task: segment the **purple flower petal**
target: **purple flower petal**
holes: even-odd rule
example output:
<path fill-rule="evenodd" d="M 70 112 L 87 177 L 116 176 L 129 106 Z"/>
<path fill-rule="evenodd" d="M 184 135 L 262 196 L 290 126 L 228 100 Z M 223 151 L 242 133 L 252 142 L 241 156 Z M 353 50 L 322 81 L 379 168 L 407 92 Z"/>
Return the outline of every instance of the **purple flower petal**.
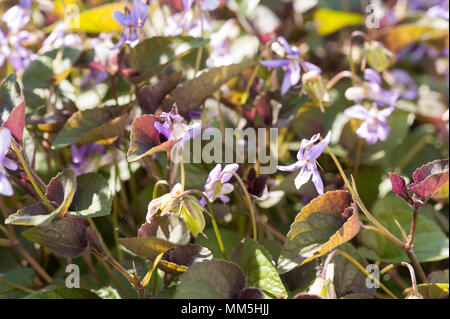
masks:
<path fill-rule="evenodd" d="M 277 60 L 264 60 L 260 62 L 262 65 L 268 68 L 278 68 L 287 67 L 289 64 L 289 60 L 287 59 L 281 59 Z"/>
<path fill-rule="evenodd" d="M 331 132 L 329 132 L 325 138 L 320 142 L 314 146 L 307 150 L 306 149 L 305 155 L 309 160 L 310 162 L 314 162 L 323 152 L 328 145 L 330 141 L 331 136 Z"/>
<path fill-rule="evenodd" d="M 237 164 L 229 164 L 225 166 L 222 172 L 224 172 L 231 171 L 236 172 L 239 167 L 239 165 Z M 221 179 L 221 182 L 224 183 L 228 182 L 233 176 L 233 174 L 231 173 L 227 173 L 223 175 Z"/>
<path fill-rule="evenodd" d="M 129 25 L 129 16 L 120 11 L 115 11 L 113 14 L 114 19 L 121 25 L 124 27 L 128 27 Z"/>
<path fill-rule="evenodd" d="M 301 168 L 302 167 L 302 163 L 301 162 L 297 162 L 293 164 L 288 166 L 277 166 L 277 170 L 289 172 L 295 171 Z"/>
<path fill-rule="evenodd" d="M 376 70 L 370 69 L 369 68 L 365 70 L 364 75 L 364 79 L 369 82 L 374 83 L 380 86 L 381 86 L 382 82 L 381 77 L 378 72 L 374 71 Z"/>
<path fill-rule="evenodd" d="M 364 120 L 370 117 L 370 113 L 368 109 L 367 109 L 363 106 L 359 104 L 358 104 L 346 109 L 344 112 L 345 115 L 350 118 L 354 118 Z"/>
<path fill-rule="evenodd" d="M 2 128 L 0 132 L 0 164 L 4 162 L 3 161 L 7 152 L 9 149 L 10 148 L 12 135 L 10 130 L 6 128 Z"/>
<path fill-rule="evenodd" d="M 305 61 L 304 62 L 305 66 L 307 67 L 308 71 L 315 71 L 319 73 L 323 73 L 322 72 L 321 68 L 309 62 Z"/>
<path fill-rule="evenodd" d="M 297 189 L 300 189 L 300 187 L 309 181 L 313 172 L 308 169 L 307 167 L 303 167 L 302 169 L 295 179 L 295 185 Z"/>
<path fill-rule="evenodd" d="M 5 175 L 1 172 L 0 173 L 0 194 L 6 196 L 12 196 L 13 194 L 13 190 L 11 185 L 9 181 Z"/>
<path fill-rule="evenodd" d="M 316 166 L 314 165 L 313 169 L 312 170 L 312 180 L 316 188 L 317 192 L 321 195 L 322 195 L 324 191 L 324 187 L 323 182 L 318 171 Z"/>
<path fill-rule="evenodd" d="M 3 166 L 8 169 L 13 171 L 16 170 L 17 170 L 18 166 L 15 162 L 10 159 L 5 157 L 2 162 Z"/>

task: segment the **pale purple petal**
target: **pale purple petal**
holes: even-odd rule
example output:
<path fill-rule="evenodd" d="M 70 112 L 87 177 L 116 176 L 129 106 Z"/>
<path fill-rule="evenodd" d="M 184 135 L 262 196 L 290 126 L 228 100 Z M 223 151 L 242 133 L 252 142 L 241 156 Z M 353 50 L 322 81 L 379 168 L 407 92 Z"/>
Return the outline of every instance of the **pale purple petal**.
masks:
<path fill-rule="evenodd" d="M 323 194 L 324 188 L 323 182 L 318 171 L 316 166 L 314 164 L 314 166 L 312 169 L 312 180 L 316 188 L 317 192 L 321 195 Z"/>
<path fill-rule="evenodd" d="M 285 67 L 289 65 L 289 60 L 287 59 L 281 59 L 277 60 L 264 60 L 260 62 L 262 65 L 268 68 L 280 68 Z"/>
<path fill-rule="evenodd" d="M 289 44 L 285 38 L 280 36 L 280 37 L 277 38 L 277 42 L 278 42 L 283 46 L 285 50 L 287 55 L 297 55 L 298 53 L 298 51 L 294 50 L 293 49 Z"/>
<path fill-rule="evenodd" d="M 305 61 L 304 62 L 305 66 L 307 67 L 307 71 L 315 71 L 319 73 L 323 73 L 322 72 L 321 68 L 309 62 Z"/>
<path fill-rule="evenodd" d="M 149 6 L 139 0 L 134 0 L 133 3 L 133 8 L 131 14 L 129 15 L 134 17 L 131 19 L 133 19 L 135 23 L 133 25 L 138 28 L 142 28 L 144 25 L 149 13 Z"/>
<path fill-rule="evenodd" d="M 381 141 L 385 141 L 388 137 L 390 132 L 390 127 L 385 123 L 379 123 L 377 130 L 378 136 Z"/>
<path fill-rule="evenodd" d="M 113 16 L 116 21 L 117 22 L 124 27 L 130 26 L 129 25 L 129 16 L 120 11 L 115 11 L 113 14 Z"/>
<path fill-rule="evenodd" d="M 345 115 L 350 118 L 354 118 L 364 120 L 370 117 L 370 111 L 363 106 L 358 104 L 346 109 L 344 112 Z"/>
<path fill-rule="evenodd" d="M 5 155 L 6 154 L 10 147 L 11 141 L 11 135 L 12 137 L 10 130 L 6 128 L 2 128 L 0 132 L 0 164 L 3 160 Z"/>
<path fill-rule="evenodd" d="M 11 185 L 9 181 L 5 175 L 1 172 L 0 173 L 0 194 L 6 196 L 12 196 L 13 194 L 13 190 Z"/>
<path fill-rule="evenodd" d="M 369 82 L 377 84 L 378 84 L 380 87 L 382 82 L 381 77 L 379 74 L 379 73 L 372 69 L 366 69 L 364 73 L 364 79 Z"/>
<path fill-rule="evenodd" d="M 394 110 L 394 108 L 393 107 L 389 107 L 377 112 L 377 116 L 378 120 L 382 122 L 386 122 L 387 120 Z"/>
<path fill-rule="evenodd" d="M 220 200 L 224 203 L 228 203 L 230 200 L 231 199 L 227 196 L 225 195 L 221 195 L 219 196 L 218 196 Z"/>
<path fill-rule="evenodd" d="M 2 162 L 3 166 L 8 169 L 13 171 L 16 170 L 17 170 L 18 166 L 15 162 L 10 159 L 5 157 Z"/>
<path fill-rule="evenodd" d="M 305 156 L 310 162 L 314 162 L 323 152 L 328 145 L 330 141 L 331 136 L 331 132 L 329 132 L 325 138 L 320 142 L 314 146 L 306 150 L 305 155 Z"/>
<path fill-rule="evenodd" d="M 311 171 L 305 167 L 302 168 L 302 169 L 295 179 L 295 185 L 297 189 L 300 189 L 300 187 L 309 181 L 311 177 L 312 173 L 312 171 Z"/>
<path fill-rule="evenodd" d="M 220 0 L 202 0 L 202 9 L 205 10 L 210 11 L 214 10 L 218 8 L 220 4 Z"/>
<path fill-rule="evenodd" d="M 239 167 L 239 165 L 237 164 L 229 164 L 225 166 L 222 172 L 226 172 L 231 171 L 236 172 Z M 222 183 L 226 183 L 227 182 L 233 177 L 233 174 L 231 173 L 226 173 L 222 176 L 221 181 Z"/>
<path fill-rule="evenodd" d="M 222 195 L 228 194 L 232 192 L 233 192 L 234 188 L 234 186 L 233 185 L 229 183 L 225 183 L 224 185 L 223 183 L 220 193 Z"/>
<path fill-rule="evenodd" d="M 207 180 L 205 185 L 205 189 L 208 190 L 209 190 L 210 186 L 216 183 L 218 180 L 222 171 L 222 167 L 221 164 L 217 164 L 214 169 L 210 172 Z"/>
<path fill-rule="evenodd" d="M 289 172 L 295 171 L 301 168 L 302 167 L 302 163 L 301 162 L 297 162 L 293 164 L 288 166 L 277 166 L 277 170 Z"/>

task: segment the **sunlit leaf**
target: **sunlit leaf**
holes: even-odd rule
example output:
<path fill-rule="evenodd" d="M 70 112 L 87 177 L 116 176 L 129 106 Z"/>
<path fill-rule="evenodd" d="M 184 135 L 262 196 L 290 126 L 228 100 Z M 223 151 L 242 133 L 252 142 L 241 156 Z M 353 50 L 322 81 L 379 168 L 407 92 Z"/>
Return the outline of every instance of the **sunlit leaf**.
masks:
<path fill-rule="evenodd" d="M 437 283 L 439 284 L 422 284 L 418 285 L 418 291 L 421 296 L 425 299 L 448 299 L 449 293 L 449 284 Z M 404 290 L 403 294 L 408 295 L 412 293 L 413 292 L 412 288 L 407 288 L 409 289 Z"/>
<path fill-rule="evenodd" d="M 87 144 L 91 143 L 106 144 L 110 144 L 116 141 L 122 134 L 128 122 L 128 114 L 116 114 L 115 110 L 105 107 L 103 108 L 97 108 L 89 110 L 76 112 L 69 118 L 63 128 L 55 138 L 52 147 L 56 149 L 73 144 Z"/>
<path fill-rule="evenodd" d="M 363 17 L 359 14 L 333 10 L 322 8 L 316 11 L 314 15 L 314 20 L 318 23 L 317 30 L 320 35 L 325 36 L 336 32 L 345 27 L 355 25 L 361 25 L 363 21 Z"/>
<path fill-rule="evenodd" d="M 174 298 L 177 299 L 231 299 L 238 298 L 241 292 L 244 288 L 246 284 L 246 278 L 241 268 L 235 263 L 223 260 L 213 259 L 194 264 L 181 276 L 181 281 L 177 288 Z"/>
<path fill-rule="evenodd" d="M 341 244 L 350 240 L 359 232 L 360 226 L 360 222 L 356 206 L 353 202 L 350 193 L 343 191 L 328 192 L 316 198 L 303 208 L 296 218 L 290 230 L 278 261 L 278 269 L 279 273 L 284 273 L 289 271 L 327 253 Z"/>
<path fill-rule="evenodd" d="M 155 237 L 177 244 L 185 244 L 189 243 L 191 236 L 186 224 L 179 216 L 172 214 L 162 215 L 157 215 L 153 216 L 150 222 L 144 223 L 140 228 L 138 232 L 138 237 Z"/>
<path fill-rule="evenodd" d="M 150 237 L 146 238 L 142 237 L 137 237 L 135 238 L 120 238 L 119 243 L 134 254 L 141 257 L 148 258 L 151 260 L 155 260 L 158 255 L 167 251 L 179 245 L 154 237 Z"/>
<path fill-rule="evenodd" d="M 241 266 L 247 278 L 248 286 L 251 287 L 259 288 L 274 298 L 286 298 L 287 294 L 286 290 L 276 270 L 274 263 L 270 254 L 262 245 L 250 239 L 244 239 L 232 255 L 231 260 Z"/>

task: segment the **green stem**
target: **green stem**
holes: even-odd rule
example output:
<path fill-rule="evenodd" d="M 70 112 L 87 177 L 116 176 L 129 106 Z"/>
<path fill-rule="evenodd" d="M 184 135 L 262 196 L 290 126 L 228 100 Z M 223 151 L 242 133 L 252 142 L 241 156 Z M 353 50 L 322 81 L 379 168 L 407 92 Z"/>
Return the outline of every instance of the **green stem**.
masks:
<path fill-rule="evenodd" d="M 4 279 L 0 278 L 0 283 L 11 287 L 15 289 L 20 290 L 27 293 L 34 293 L 35 291 L 35 290 L 19 285 L 8 281 Z"/>
<path fill-rule="evenodd" d="M 219 178 L 219 180 L 224 176 L 222 175 L 229 173 L 233 174 L 236 179 L 240 185 L 244 193 L 250 212 L 252 225 L 253 233 L 253 238 L 256 242 L 257 240 L 257 230 L 255 214 L 252 201 L 251 200 L 250 196 L 241 178 L 236 172 L 232 171 L 224 171 L 226 172 L 222 172 Z"/>
<path fill-rule="evenodd" d="M 7 239 L 0 238 L 0 246 L 9 247 L 13 246 L 11 245 L 11 241 Z"/>
<path fill-rule="evenodd" d="M 410 273 L 411 280 L 413 292 L 416 294 L 418 294 L 418 290 L 416 278 L 415 274 L 414 269 L 410 264 L 405 262 L 400 262 L 402 263 L 395 264 L 391 264 L 387 266 L 380 271 L 380 275 L 382 275 L 395 268 L 396 267 L 400 266 L 404 266 L 407 267 Z"/>
<path fill-rule="evenodd" d="M 114 273 L 109 267 L 105 260 L 104 261 L 104 256 L 98 255 L 99 254 L 94 254 L 94 255 L 97 259 L 104 269 L 108 274 L 124 297 L 128 299 L 131 299 L 131 297 L 127 290 L 124 288 L 120 281 Z"/>
<path fill-rule="evenodd" d="M 47 199 L 42 192 L 39 186 L 36 182 L 24 157 L 22 152 L 14 141 L 12 141 L 11 146 L 11 147 L 16 154 L 22 166 L 32 185 L 38 196 L 48 209 L 48 210 L 53 212 L 54 208 Z"/>
<path fill-rule="evenodd" d="M 387 230 L 384 226 L 379 223 L 376 219 L 367 209 L 360 198 L 356 190 L 352 186 L 344 172 L 342 167 L 339 162 L 339 161 L 328 145 L 327 150 L 335 163 L 348 189 L 352 195 L 355 201 L 369 220 L 377 227 L 380 234 L 398 247 L 403 249 L 404 245 L 402 241 L 401 241 Z"/>
<path fill-rule="evenodd" d="M 152 275 L 155 269 L 156 269 L 164 254 L 164 251 L 157 256 L 149 270 L 141 282 L 140 284 L 144 289 L 149 284 L 152 277 Z"/>
<path fill-rule="evenodd" d="M 157 192 L 158 194 L 158 190 L 160 186 L 160 185 L 164 185 L 169 186 L 169 183 L 165 180 L 159 180 L 155 185 L 154 187 L 152 199 L 154 199 L 158 197 Z"/>
<path fill-rule="evenodd" d="M 376 278 L 371 274 L 367 272 L 365 268 L 355 259 L 346 252 L 342 250 L 336 250 L 331 253 L 328 256 L 325 262 L 324 267 L 322 274 L 323 278 L 325 273 L 326 275 L 326 268 L 331 261 L 334 256 L 338 254 L 342 255 L 355 265 L 359 270 L 372 280 L 391 297 L 394 299 L 398 299 L 393 293 Z"/>
<path fill-rule="evenodd" d="M 260 64 L 259 65 L 260 56 L 258 59 L 258 63 L 254 69 L 252 73 L 248 83 L 245 91 L 241 98 L 241 104 L 246 104 L 251 88 L 252 85 L 256 77 L 258 70 L 259 72 Z"/>

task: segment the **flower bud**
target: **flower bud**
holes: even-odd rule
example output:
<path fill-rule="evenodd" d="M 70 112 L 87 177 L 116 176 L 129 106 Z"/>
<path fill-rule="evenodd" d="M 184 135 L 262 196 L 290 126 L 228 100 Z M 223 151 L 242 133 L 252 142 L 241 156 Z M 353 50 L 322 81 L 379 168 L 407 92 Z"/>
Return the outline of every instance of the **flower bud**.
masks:
<path fill-rule="evenodd" d="M 322 106 L 323 102 L 328 102 L 329 98 L 328 99 L 328 94 L 326 86 L 320 73 L 316 70 L 312 70 L 305 73 L 302 78 L 302 82 L 305 90 L 312 101 Z"/>
<path fill-rule="evenodd" d="M 345 95 L 346 99 L 352 101 L 359 101 L 365 98 L 365 93 L 364 88 L 360 87 L 351 87 L 346 90 Z"/>
<path fill-rule="evenodd" d="M 367 62 L 371 68 L 380 73 L 387 69 L 393 64 L 394 60 L 394 54 L 383 46 L 380 42 L 374 41 L 366 42 L 365 45 L 366 58 Z"/>
<path fill-rule="evenodd" d="M 181 216 L 186 223 L 190 231 L 195 234 L 203 232 L 205 225 L 205 221 L 203 213 L 204 208 L 196 198 L 188 195 L 183 200 L 181 210 Z"/>

